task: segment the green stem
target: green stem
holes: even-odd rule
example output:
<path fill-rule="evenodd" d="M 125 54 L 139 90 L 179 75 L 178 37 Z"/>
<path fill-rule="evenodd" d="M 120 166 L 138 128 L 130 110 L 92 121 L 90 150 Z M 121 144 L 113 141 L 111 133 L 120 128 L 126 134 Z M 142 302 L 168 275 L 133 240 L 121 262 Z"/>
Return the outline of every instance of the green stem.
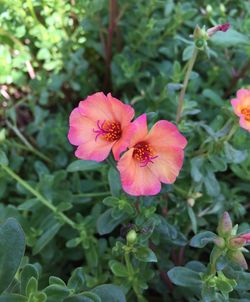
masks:
<path fill-rule="evenodd" d="M 106 196 L 110 195 L 110 193 L 108 190 L 107 192 L 103 192 L 91 193 L 83 193 L 75 194 L 72 196 L 77 197 L 87 197 L 85 198 L 89 197 L 93 197 Z"/>
<path fill-rule="evenodd" d="M 23 49 L 21 50 L 25 49 L 25 47 L 22 42 L 10 33 L 2 28 L 0 28 L 0 34 L 6 36 L 13 41 L 16 45 L 16 46 L 18 45 L 20 49 Z"/>
<path fill-rule="evenodd" d="M 225 141 L 229 141 L 238 129 L 239 128 L 238 124 L 236 124 L 234 123 L 231 129 L 226 137 Z"/>
<path fill-rule="evenodd" d="M 126 266 L 129 274 L 129 278 L 133 283 L 133 285 L 132 286 L 138 300 L 139 301 L 141 301 L 143 297 L 138 286 L 136 279 L 134 283 L 134 277 L 135 273 L 132 265 L 130 259 L 129 251 L 125 251 L 125 254 L 124 254 Z"/>
<path fill-rule="evenodd" d="M 108 164 L 116 169 L 116 164 L 113 158 L 111 157 L 113 156 L 109 156 L 106 160 L 106 161 Z"/>
<path fill-rule="evenodd" d="M 6 120 L 6 124 L 18 137 L 24 144 L 25 145 L 27 146 L 28 150 L 29 150 L 35 154 L 42 159 L 49 163 L 52 163 L 51 159 L 49 158 L 39 151 L 35 149 L 23 135 L 20 131 L 16 126 L 11 124 L 8 120 Z"/>
<path fill-rule="evenodd" d="M 216 269 L 216 263 L 219 257 L 222 255 L 223 251 L 220 249 L 216 247 L 215 246 L 210 255 L 209 272 L 210 275 L 214 275 L 215 274 L 217 270 Z"/>
<path fill-rule="evenodd" d="M 18 176 L 15 172 L 8 167 L 4 165 L 1 164 L 1 168 L 14 179 L 22 186 L 28 191 L 36 197 L 42 204 L 48 208 L 54 213 L 61 218 L 64 222 L 72 227 L 72 228 L 77 229 L 75 223 L 69 218 L 64 214 L 61 212 L 59 212 L 55 206 L 43 196 L 35 189 L 31 186 L 24 180 Z"/>
<path fill-rule="evenodd" d="M 176 116 L 176 123 L 178 123 L 180 119 L 183 108 L 184 98 L 188 83 L 191 73 L 192 70 L 197 57 L 198 51 L 199 50 L 195 47 L 193 51 L 192 57 L 190 59 L 188 63 L 188 67 L 186 72 L 183 84 L 179 97 L 178 106 Z"/>
<path fill-rule="evenodd" d="M 44 27 L 45 26 L 41 23 L 37 17 L 37 16 L 35 12 L 32 2 L 32 0 L 26 0 L 27 5 L 30 12 L 33 18 L 36 23 L 42 25 L 43 29 Z"/>
<path fill-rule="evenodd" d="M 124 254 L 126 266 L 129 274 L 129 276 L 133 277 L 134 272 L 133 269 L 132 265 L 130 261 L 130 259 L 129 252 L 125 252 L 125 256 Z"/>
<path fill-rule="evenodd" d="M 175 191 L 176 191 L 181 195 L 183 196 L 181 197 L 187 197 L 188 196 L 188 192 L 187 192 L 181 188 L 176 185 L 173 185 Z"/>

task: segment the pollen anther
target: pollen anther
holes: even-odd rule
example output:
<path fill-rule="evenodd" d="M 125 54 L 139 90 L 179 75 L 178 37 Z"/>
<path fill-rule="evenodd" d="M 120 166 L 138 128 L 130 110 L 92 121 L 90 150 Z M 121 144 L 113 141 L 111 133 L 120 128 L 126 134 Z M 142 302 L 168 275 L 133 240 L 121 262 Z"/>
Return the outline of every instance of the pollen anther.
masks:
<path fill-rule="evenodd" d="M 250 107 L 246 107 L 241 110 L 241 114 L 243 114 L 246 121 L 250 121 Z"/>
<path fill-rule="evenodd" d="M 141 167 L 146 167 L 149 162 L 152 163 L 153 163 L 153 159 L 155 159 L 159 156 L 157 154 L 155 157 L 153 148 L 146 142 L 140 142 L 135 145 L 133 153 L 133 158 L 134 158 L 141 163 Z"/>
<path fill-rule="evenodd" d="M 109 142 L 112 142 L 117 140 L 120 139 L 122 133 L 121 128 L 121 126 L 119 122 L 112 122 L 104 120 L 102 123 L 98 119 L 97 124 L 98 129 L 93 129 L 93 132 L 97 134 L 96 135 L 95 139 L 96 141 L 101 134 L 101 138 L 102 138 Z"/>

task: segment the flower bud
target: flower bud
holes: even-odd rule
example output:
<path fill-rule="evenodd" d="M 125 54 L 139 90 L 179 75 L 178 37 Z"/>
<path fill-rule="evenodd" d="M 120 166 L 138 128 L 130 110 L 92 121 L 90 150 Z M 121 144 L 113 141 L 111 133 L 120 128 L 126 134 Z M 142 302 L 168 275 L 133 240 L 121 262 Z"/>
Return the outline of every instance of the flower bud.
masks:
<path fill-rule="evenodd" d="M 200 25 L 196 25 L 193 35 L 194 37 L 194 39 L 198 39 L 203 37 L 204 35 L 203 31 L 202 30 L 199 26 Z"/>
<path fill-rule="evenodd" d="M 220 11 L 224 14 L 226 11 L 225 5 L 221 3 L 219 7 L 220 7 Z"/>
<path fill-rule="evenodd" d="M 220 218 L 217 230 L 219 235 L 222 237 L 226 236 L 231 234 L 232 228 L 232 222 L 230 217 L 228 213 L 229 212 L 224 212 L 223 216 Z"/>
<path fill-rule="evenodd" d="M 189 198 L 188 197 L 187 202 L 190 207 L 193 207 L 195 203 L 195 199 L 193 198 Z"/>
<path fill-rule="evenodd" d="M 4 141 L 6 138 L 6 131 L 3 127 L 3 129 L 1 129 L 0 134 L 0 143 Z"/>
<path fill-rule="evenodd" d="M 213 36 L 216 32 L 221 31 L 225 32 L 229 29 L 230 25 L 230 24 L 228 21 L 227 23 L 218 25 L 210 28 L 207 30 L 207 34 L 209 37 Z"/>
<path fill-rule="evenodd" d="M 237 237 L 233 238 L 232 237 L 229 241 L 229 248 L 236 249 L 243 247 L 246 242 L 247 241 L 243 238 Z"/>
<path fill-rule="evenodd" d="M 241 266 L 243 269 L 247 269 L 248 267 L 247 263 L 244 257 L 244 256 L 241 251 L 229 251 L 228 253 L 228 257 L 234 262 Z"/>
<path fill-rule="evenodd" d="M 198 192 L 194 192 L 192 195 L 194 199 L 198 199 L 198 198 L 202 197 L 202 193 Z"/>
<path fill-rule="evenodd" d="M 130 230 L 126 236 L 127 242 L 129 245 L 133 245 L 136 241 L 137 239 L 137 235 L 136 231 L 132 229 L 133 230 Z"/>
<path fill-rule="evenodd" d="M 199 49 L 203 49 L 206 44 L 206 41 L 202 38 L 198 38 L 200 39 L 196 39 L 195 42 L 195 46 Z"/>
<path fill-rule="evenodd" d="M 225 247 L 225 240 L 223 238 L 219 237 L 218 237 L 213 240 L 213 241 L 216 246 L 222 249 L 223 248 Z"/>
<path fill-rule="evenodd" d="M 209 15 L 213 10 L 212 6 L 208 4 L 206 7 L 206 10 Z"/>

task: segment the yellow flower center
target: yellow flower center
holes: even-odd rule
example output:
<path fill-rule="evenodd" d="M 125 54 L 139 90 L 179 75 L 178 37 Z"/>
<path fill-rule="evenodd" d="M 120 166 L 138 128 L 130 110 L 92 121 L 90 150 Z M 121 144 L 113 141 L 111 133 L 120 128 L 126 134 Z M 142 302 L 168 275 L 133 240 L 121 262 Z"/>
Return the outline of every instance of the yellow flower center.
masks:
<path fill-rule="evenodd" d="M 241 112 L 243 114 L 246 121 L 250 121 L 250 107 L 246 107 L 242 109 Z"/>
<path fill-rule="evenodd" d="M 156 155 L 155 157 L 153 148 L 146 142 L 140 142 L 135 145 L 133 153 L 133 158 L 134 158 L 139 162 L 141 163 L 141 167 L 147 166 L 148 162 L 153 163 L 153 159 L 157 158 L 158 156 Z"/>
<path fill-rule="evenodd" d="M 97 124 L 98 129 L 93 129 L 93 132 L 96 133 L 95 141 L 101 135 L 102 138 L 109 142 L 113 142 L 119 139 L 121 139 L 120 138 L 122 134 L 121 126 L 119 122 L 117 122 L 103 121 L 101 124 L 99 120 L 98 119 Z"/>

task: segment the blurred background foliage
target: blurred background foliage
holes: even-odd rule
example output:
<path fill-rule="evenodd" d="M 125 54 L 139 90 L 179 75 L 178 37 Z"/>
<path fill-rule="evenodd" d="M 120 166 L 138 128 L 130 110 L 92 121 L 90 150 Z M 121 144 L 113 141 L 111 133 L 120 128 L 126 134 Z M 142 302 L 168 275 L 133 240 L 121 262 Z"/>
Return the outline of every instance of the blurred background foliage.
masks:
<path fill-rule="evenodd" d="M 56 206 L 60 211 L 65 213 L 80 225 L 80 236 L 48 209 L 33 195 L 0 169 L 0 222 L 11 216 L 17 218 L 25 231 L 27 248 L 24 263 L 39 263 L 40 288 L 47 286 L 49 275 L 55 275 L 66 281 L 77 266 L 83 267 L 87 289 L 106 283 L 121 284 L 118 273 L 115 277 L 110 260 L 119 259 L 120 251 L 119 242 L 124 241 L 123 229 L 135 224 L 138 231 L 146 224 L 149 238 L 156 251 L 158 264 L 154 266 L 141 266 L 142 277 L 140 288 L 148 290 L 143 294 L 150 301 L 170 301 L 170 296 L 180 300 L 183 294 L 174 289 L 164 273 L 175 265 L 182 265 L 191 260 L 207 262 L 209 250 L 196 251 L 186 245 L 188 240 L 201 229 L 215 230 L 218 216 L 225 210 L 229 211 L 233 219 L 238 221 L 242 230 L 249 228 L 250 170 L 249 133 L 235 126 L 236 121 L 229 102 L 239 88 L 249 86 L 250 72 L 250 1 L 217 1 L 129 0 L 125 1 L 85 0 L 1 0 L 0 11 L 0 147 L 8 156 L 10 168 Z M 185 99 L 185 106 L 179 127 L 188 140 L 184 167 L 176 183 L 163 186 L 162 195 L 141 200 L 141 212 L 136 214 L 134 206 L 135 201 L 121 192 L 115 171 L 106 164 L 85 163 L 74 159 L 73 149 L 67 141 L 68 117 L 72 109 L 89 94 L 99 91 L 110 92 L 116 97 L 134 106 L 138 115 L 144 112 L 148 114 L 150 125 L 158 119 L 175 120 L 179 90 L 193 49 L 192 34 L 196 25 L 209 27 L 229 21 L 232 28 L 226 33 L 218 33 L 208 43 L 208 52 L 199 51 Z M 197 293 L 186 291 L 186 301 L 196 301 Z M 102 203 L 103 198 L 108 196 L 112 199 Z M 243 293 L 237 292 L 235 299 Z M 128 301 L 133 301 L 133 294 Z"/>

